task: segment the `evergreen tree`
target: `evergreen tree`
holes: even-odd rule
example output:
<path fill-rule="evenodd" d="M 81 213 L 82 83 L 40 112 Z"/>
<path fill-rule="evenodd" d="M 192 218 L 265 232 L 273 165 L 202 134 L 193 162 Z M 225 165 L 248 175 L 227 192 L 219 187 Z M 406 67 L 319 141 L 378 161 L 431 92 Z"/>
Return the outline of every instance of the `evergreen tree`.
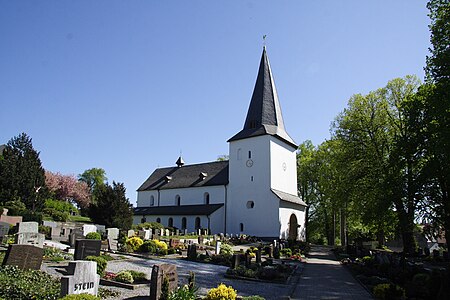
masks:
<path fill-rule="evenodd" d="M 7 144 L 0 158 L 0 203 L 3 204 L 9 201 L 20 201 L 24 203 L 27 209 L 33 212 L 40 211 L 43 205 L 47 192 L 45 184 L 45 172 L 42 166 L 39 158 L 39 154 L 33 147 L 31 138 L 27 134 L 23 133 L 18 136 L 11 139 Z"/>
<path fill-rule="evenodd" d="M 96 223 L 105 225 L 107 227 L 115 227 L 126 230 L 131 228 L 133 215 L 132 206 L 125 194 L 126 190 L 123 183 L 116 183 L 114 181 L 112 186 L 108 184 L 98 186 L 95 193 L 96 202 L 91 204 L 89 208 L 89 217 Z"/>

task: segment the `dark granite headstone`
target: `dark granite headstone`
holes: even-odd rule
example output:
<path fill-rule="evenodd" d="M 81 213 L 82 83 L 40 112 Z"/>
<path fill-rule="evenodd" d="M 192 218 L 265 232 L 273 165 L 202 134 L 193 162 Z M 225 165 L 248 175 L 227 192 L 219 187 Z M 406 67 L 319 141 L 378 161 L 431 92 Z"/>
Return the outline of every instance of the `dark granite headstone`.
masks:
<path fill-rule="evenodd" d="M 43 248 L 37 247 L 32 245 L 22 244 L 14 244 L 9 246 L 9 247 L 3 262 L 3 265 L 11 265 L 16 266 L 23 270 L 28 269 L 39 270 L 41 266 L 44 252 Z"/>
<path fill-rule="evenodd" d="M 188 244 L 187 253 L 187 258 L 190 260 L 196 260 L 197 258 L 197 248 L 195 244 L 190 244 L 189 246 Z"/>
<path fill-rule="evenodd" d="M 177 269 L 176 265 L 170 264 L 160 264 L 158 265 L 154 265 L 152 269 L 150 289 L 150 300 L 160 300 L 162 285 L 165 277 L 167 277 L 169 284 L 169 292 L 175 290 L 178 285 L 178 278 Z"/>
<path fill-rule="evenodd" d="M 5 222 L 1 222 L 0 220 L 0 239 L 5 236 L 8 235 L 9 230 L 10 228 L 10 224 Z"/>
<path fill-rule="evenodd" d="M 86 258 L 88 256 L 98 256 L 100 255 L 101 245 L 101 240 L 79 239 L 81 240 L 76 240 L 75 247 L 74 261 L 75 260 L 82 260 Z"/>
<path fill-rule="evenodd" d="M 257 249 L 256 252 L 256 263 L 259 264 L 261 263 L 261 249 Z"/>

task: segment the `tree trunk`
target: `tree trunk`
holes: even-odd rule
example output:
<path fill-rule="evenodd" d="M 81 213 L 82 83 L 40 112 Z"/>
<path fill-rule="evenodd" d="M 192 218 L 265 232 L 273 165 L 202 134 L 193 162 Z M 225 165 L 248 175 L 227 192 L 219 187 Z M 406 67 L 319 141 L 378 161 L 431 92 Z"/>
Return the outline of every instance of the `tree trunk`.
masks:
<path fill-rule="evenodd" d="M 396 205 L 397 207 L 397 212 L 399 220 L 399 227 L 400 225 L 401 234 L 403 242 L 403 251 L 406 256 L 414 255 L 415 251 L 416 245 L 413 232 L 414 225 L 413 220 L 410 219 L 409 214 L 405 211 L 403 207 L 400 207 Z"/>

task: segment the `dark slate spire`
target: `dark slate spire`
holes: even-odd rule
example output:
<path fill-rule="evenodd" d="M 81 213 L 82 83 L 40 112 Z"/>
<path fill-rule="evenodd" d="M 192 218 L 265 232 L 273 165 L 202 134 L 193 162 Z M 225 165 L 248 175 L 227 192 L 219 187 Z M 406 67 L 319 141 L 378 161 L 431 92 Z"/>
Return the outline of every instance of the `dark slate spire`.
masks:
<path fill-rule="evenodd" d="M 296 148 L 297 146 L 295 143 L 285 130 L 281 109 L 278 98 L 265 46 L 264 46 L 255 86 L 248 111 L 244 127 L 240 132 L 231 138 L 228 142 L 266 134 L 275 136 Z"/>
<path fill-rule="evenodd" d="M 185 163 L 182 157 L 180 156 L 182 155 L 180 155 L 176 162 L 176 164 L 178 167 L 182 167 Z"/>

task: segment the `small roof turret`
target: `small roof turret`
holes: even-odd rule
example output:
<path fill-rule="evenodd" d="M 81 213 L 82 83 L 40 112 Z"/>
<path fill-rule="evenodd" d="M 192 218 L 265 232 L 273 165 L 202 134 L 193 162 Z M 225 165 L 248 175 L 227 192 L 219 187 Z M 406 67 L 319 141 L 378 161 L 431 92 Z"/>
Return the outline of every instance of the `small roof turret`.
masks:
<path fill-rule="evenodd" d="M 182 157 L 181 156 L 177 159 L 176 164 L 178 167 L 182 167 L 185 163 Z"/>

